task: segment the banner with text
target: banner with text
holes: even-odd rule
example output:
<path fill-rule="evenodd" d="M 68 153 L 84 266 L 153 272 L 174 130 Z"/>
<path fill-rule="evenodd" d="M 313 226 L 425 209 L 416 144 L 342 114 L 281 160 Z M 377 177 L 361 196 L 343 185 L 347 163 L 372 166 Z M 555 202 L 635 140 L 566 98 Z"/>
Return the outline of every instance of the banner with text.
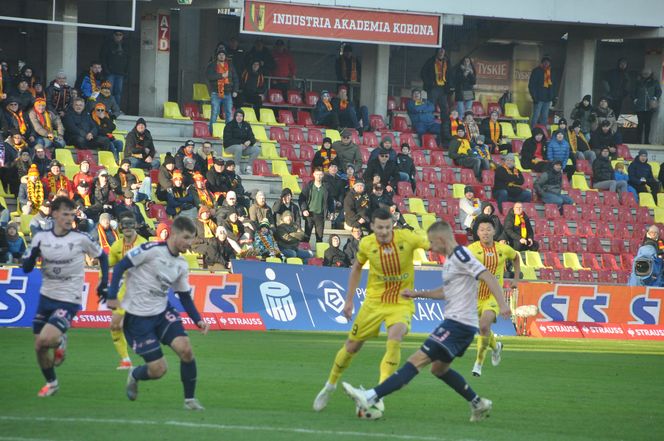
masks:
<path fill-rule="evenodd" d="M 218 328 L 232 325 L 252 327 L 257 316 L 253 315 L 246 318 L 255 320 L 244 321 L 240 320 L 238 314 L 242 315 L 242 276 L 237 274 L 216 274 L 203 273 L 190 275 L 189 280 L 195 305 L 206 318 L 211 317 L 221 322 Z M 38 269 L 26 275 L 20 268 L 0 268 L 0 326 L 30 327 L 38 305 L 41 282 L 41 274 Z M 83 292 L 82 308 L 74 325 L 78 327 L 106 327 L 110 321 L 110 313 L 104 304 L 100 304 L 94 291 L 98 283 L 99 274 L 95 271 L 86 271 Z M 168 299 L 179 311 L 183 311 L 181 304 L 171 291 Z M 221 323 L 222 318 L 227 323 Z"/>
<path fill-rule="evenodd" d="M 261 1 L 245 0 L 241 25 L 241 32 L 255 34 L 328 40 L 348 41 L 415 46 L 434 47 L 441 45 L 442 29 L 441 16 L 410 13 L 315 6 L 287 3 L 276 3 Z"/>
<path fill-rule="evenodd" d="M 262 263 L 254 261 L 233 261 L 233 268 L 236 273 L 241 273 L 243 277 L 243 309 L 245 313 L 258 312 L 268 329 L 324 331 L 350 331 L 350 325 L 342 313 L 345 302 L 347 282 L 350 270 L 346 268 L 334 268 Z M 444 302 L 434 300 L 416 299 L 411 332 L 428 333 L 444 319 Z M 431 289 L 442 285 L 441 272 L 437 270 L 415 270 L 415 290 Z M 502 335 L 516 335 L 514 327 L 510 320 L 500 318 L 493 328 L 496 333 Z M 364 300 L 367 273 L 366 269 L 362 275 L 360 286 L 354 297 L 354 317 Z"/>

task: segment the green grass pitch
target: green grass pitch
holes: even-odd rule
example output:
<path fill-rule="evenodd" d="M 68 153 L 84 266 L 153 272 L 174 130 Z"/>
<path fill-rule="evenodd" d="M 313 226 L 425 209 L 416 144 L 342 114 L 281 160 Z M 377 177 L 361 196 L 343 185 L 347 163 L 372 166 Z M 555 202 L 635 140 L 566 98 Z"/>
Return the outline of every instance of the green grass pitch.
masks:
<path fill-rule="evenodd" d="M 478 393 L 495 401 L 491 418 L 471 425 L 468 404 L 429 372 L 422 372 L 409 386 L 387 398 L 385 417 L 377 422 L 356 419 L 352 402 L 339 389 L 324 412 L 316 413 L 311 409 L 313 399 L 325 381 L 333 357 L 345 337 L 340 334 L 285 332 L 217 332 L 204 336 L 191 332 L 198 363 L 198 397 L 207 410 L 197 413 L 183 411 L 178 359 L 167 349 L 169 371 L 162 380 L 141 383 L 138 401 L 129 403 L 124 394 L 126 371 L 115 371 L 117 361 L 108 330 L 71 330 L 67 360 L 57 371 L 61 388 L 55 396 L 41 400 L 35 395 L 44 382 L 35 361 L 29 329 L 1 329 L 0 334 L 2 353 L 0 357 L 0 440 L 39 441 L 176 440 L 180 439 L 261 441 L 294 440 L 337 441 L 378 439 L 382 440 L 445 441 L 555 440 L 568 441 L 595 440 L 664 440 L 664 344 L 655 342 L 623 342 L 580 340 L 541 340 L 506 337 L 503 363 L 495 369 L 487 359 L 482 378 L 473 378 L 470 373 L 475 354 L 474 346 L 454 364 Z M 342 378 L 356 385 L 374 386 L 378 376 L 378 365 L 384 349 L 384 338 L 368 342 Z M 402 361 L 419 346 L 424 336 L 409 336 L 403 345 Z"/>

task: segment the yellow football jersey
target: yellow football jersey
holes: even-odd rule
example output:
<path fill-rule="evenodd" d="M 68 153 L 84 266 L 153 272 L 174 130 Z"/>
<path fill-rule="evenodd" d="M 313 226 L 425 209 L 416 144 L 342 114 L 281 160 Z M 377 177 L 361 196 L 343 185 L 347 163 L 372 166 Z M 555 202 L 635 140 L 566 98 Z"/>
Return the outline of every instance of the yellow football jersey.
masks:
<path fill-rule="evenodd" d="M 133 243 L 125 244 L 124 236 L 120 238 L 114 242 L 110 249 L 109 256 L 109 266 L 113 266 L 119 262 L 130 250 L 147 242 L 145 238 L 139 235 L 137 235 Z"/>
<path fill-rule="evenodd" d="M 513 260 L 517 258 L 517 253 L 511 246 L 495 241 L 493 246 L 488 248 L 484 247 L 479 240 L 467 246 L 473 254 L 491 273 L 495 275 L 498 280 L 501 287 L 503 286 L 503 278 L 505 270 L 505 264 L 507 260 Z M 479 289 L 478 300 L 484 300 L 489 298 L 492 294 L 487 285 L 483 281 L 479 281 Z"/>
<path fill-rule="evenodd" d="M 360 241 L 359 248 L 356 258 L 359 264 L 364 265 L 367 261 L 371 262 L 367 283 L 366 296 L 367 300 L 377 300 L 383 303 L 393 304 L 403 302 L 413 302 L 400 297 L 401 290 L 414 288 L 414 277 L 413 254 L 416 249 L 421 248 L 428 250 L 430 245 L 426 237 L 416 234 L 409 230 L 401 229 L 394 230 L 392 241 L 387 244 L 379 244 L 374 233 L 365 237 Z"/>

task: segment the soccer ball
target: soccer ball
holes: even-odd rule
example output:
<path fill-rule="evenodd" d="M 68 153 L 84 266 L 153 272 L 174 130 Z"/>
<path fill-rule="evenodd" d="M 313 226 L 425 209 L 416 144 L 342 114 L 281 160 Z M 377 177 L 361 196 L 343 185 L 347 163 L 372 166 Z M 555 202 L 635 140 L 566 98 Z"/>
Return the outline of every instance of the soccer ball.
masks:
<path fill-rule="evenodd" d="M 361 419 L 374 420 L 382 418 L 385 409 L 384 404 L 382 400 L 381 400 L 374 404 L 368 409 L 362 407 L 356 406 L 356 413 L 357 417 Z"/>

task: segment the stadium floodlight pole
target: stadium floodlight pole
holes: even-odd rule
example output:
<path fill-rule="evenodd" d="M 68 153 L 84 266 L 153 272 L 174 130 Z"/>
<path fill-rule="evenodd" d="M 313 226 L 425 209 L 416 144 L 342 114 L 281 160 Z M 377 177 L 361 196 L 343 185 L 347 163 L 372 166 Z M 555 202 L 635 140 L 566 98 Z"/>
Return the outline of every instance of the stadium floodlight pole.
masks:
<path fill-rule="evenodd" d="M 19 22 L 33 23 L 38 24 L 57 25 L 79 27 L 84 28 L 107 29 L 112 30 L 135 31 L 136 15 L 136 4 L 137 0 L 131 0 L 132 3 L 131 8 L 132 12 L 131 25 L 129 26 L 110 25 L 86 23 L 71 22 L 55 20 L 55 10 L 56 0 L 53 0 L 52 20 L 49 20 L 0 15 L 0 20 Z"/>

